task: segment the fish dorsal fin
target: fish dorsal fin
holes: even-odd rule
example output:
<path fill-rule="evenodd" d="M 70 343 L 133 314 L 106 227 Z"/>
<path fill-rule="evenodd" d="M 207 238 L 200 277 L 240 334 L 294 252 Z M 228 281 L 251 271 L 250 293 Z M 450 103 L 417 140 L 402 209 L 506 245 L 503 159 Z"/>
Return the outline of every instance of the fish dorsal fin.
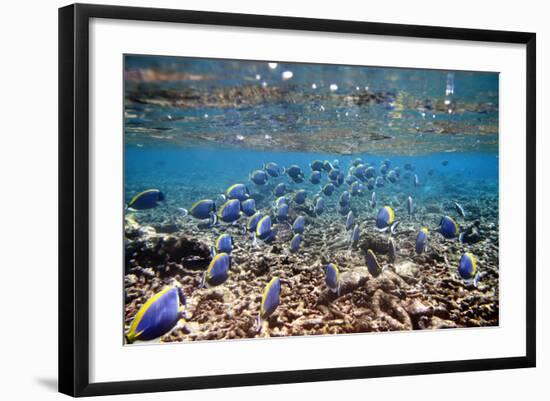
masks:
<path fill-rule="evenodd" d="M 148 193 L 155 192 L 159 192 L 159 190 L 157 189 L 150 189 L 141 192 L 134 196 L 128 204 L 131 205 L 140 197 Z"/>

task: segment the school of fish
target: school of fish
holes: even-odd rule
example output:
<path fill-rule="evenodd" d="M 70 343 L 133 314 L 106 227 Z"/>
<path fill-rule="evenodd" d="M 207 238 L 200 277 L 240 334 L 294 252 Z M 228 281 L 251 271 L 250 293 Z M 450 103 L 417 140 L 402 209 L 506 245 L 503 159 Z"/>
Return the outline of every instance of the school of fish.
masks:
<path fill-rule="evenodd" d="M 451 212 L 441 216 L 440 223 L 429 228 L 415 219 L 416 204 L 414 197 L 414 190 L 423 183 L 416 173 L 414 165 L 408 163 L 396 167 L 388 158 L 377 164 L 357 158 L 344 168 L 338 160 L 313 160 L 306 169 L 296 164 L 281 166 L 274 162 L 268 162 L 249 173 L 247 178 L 230 186 L 222 193 L 213 193 L 210 199 L 198 199 L 190 205 L 183 205 L 178 209 L 181 219 L 194 219 L 201 223 L 202 230 L 210 230 L 218 225 L 231 225 L 241 228 L 242 235 L 220 234 L 211 246 L 211 261 L 202 275 L 196 290 L 224 285 L 232 276 L 233 267 L 232 251 L 237 241 L 249 241 L 252 246 L 260 248 L 266 244 L 279 243 L 291 254 L 300 252 L 304 242 L 308 241 L 308 225 L 316 223 L 316 219 L 327 212 L 327 199 L 336 199 L 335 208 L 341 218 L 342 236 L 347 242 L 350 252 L 364 252 L 368 272 L 374 277 L 382 275 L 401 255 L 394 238 L 399 232 L 401 223 L 406 221 L 417 230 L 414 252 L 419 255 L 430 251 L 430 236 L 439 235 L 449 241 L 456 241 L 463 251 L 456 272 L 468 288 L 477 286 L 482 276 L 475 256 L 464 242 L 464 230 L 460 223 L 468 221 L 468 212 L 457 202 L 453 202 Z M 125 336 L 127 343 L 154 340 L 169 332 L 185 317 L 186 299 L 194 294 L 185 294 L 176 283 L 151 296 L 138 310 Z M 278 276 L 265 277 L 265 287 L 256 289 L 262 298 L 257 313 L 256 329 L 259 333 L 284 300 L 281 295 L 284 284 Z M 393 185 L 401 185 L 411 192 L 406 201 L 406 215 L 398 216 L 391 205 L 380 202 L 376 190 Z M 162 190 L 153 188 L 136 194 L 125 207 L 129 213 L 160 207 L 167 198 Z M 359 248 L 362 237 L 370 229 L 388 236 L 388 265 L 381 265 L 374 250 Z M 338 297 L 342 294 L 341 271 L 334 261 L 322 265 L 326 288 Z M 262 208 L 258 207 L 257 192 L 263 195 Z M 294 187 L 303 183 L 309 184 L 307 189 Z M 352 208 L 352 204 L 364 206 Z"/>

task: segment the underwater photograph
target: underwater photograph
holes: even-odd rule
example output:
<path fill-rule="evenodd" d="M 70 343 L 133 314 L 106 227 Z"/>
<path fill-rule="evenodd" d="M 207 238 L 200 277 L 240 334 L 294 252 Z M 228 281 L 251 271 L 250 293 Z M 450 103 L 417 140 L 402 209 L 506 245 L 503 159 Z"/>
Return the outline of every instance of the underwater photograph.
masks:
<path fill-rule="evenodd" d="M 273 60 L 257 61 L 142 55 L 124 55 L 124 285 L 123 344 L 145 344 L 422 330 L 493 327 L 499 326 L 499 72 L 485 72 L 298 63 Z"/>

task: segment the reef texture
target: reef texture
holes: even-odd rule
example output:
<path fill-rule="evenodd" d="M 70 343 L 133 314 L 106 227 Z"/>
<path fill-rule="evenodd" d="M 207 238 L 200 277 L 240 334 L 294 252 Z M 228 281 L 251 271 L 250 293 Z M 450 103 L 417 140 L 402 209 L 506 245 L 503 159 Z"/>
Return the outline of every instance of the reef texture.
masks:
<path fill-rule="evenodd" d="M 187 299 L 187 319 L 182 319 L 176 328 L 161 338 L 161 342 L 214 340 L 263 337 L 292 336 L 491 326 L 499 325 L 498 226 L 491 222 L 495 216 L 481 217 L 470 224 L 470 251 L 476 255 L 482 274 L 478 288 L 464 282 L 456 272 L 463 245 L 455 240 L 446 240 L 437 233 L 430 234 L 429 251 L 420 255 L 415 254 L 414 245 L 418 220 L 403 221 L 394 239 L 397 245 L 397 259 L 391 264 L 388 257 L 388 234 L 374 231 L 372 221 L 365 220 L 361 223 L 362 235 L 358 246 L 351 248 L 344 227 L 330 223 L 330 217 L 307 218 L 306 234 L 300 252 L 290 253 L 285 243 L 253 245 L 241 225 L 223 225 L 207 230 L 198 227 L 196 221 L 186 220 L 164 222 L 151 226 L 141 225 L 131 214 L 126 217 L 125 320 L 127 329 L 139 308 L 147 299 L 166 285 L 177 283 L 183 288 Z M 229 279 L 219 287 L 199 289 L 202 275 L 211 260 L 210 247 L 221 232 L 229 232 L 235 239 Z M 255 329 L 255 321 L 259 311 L 263 289 L 272 276 L 279 276 L 282 284 L 281 304 L 258 333 Z M 324 281 L 323 267 L 328 261 L 340 266 L 342 284 L 339 296 L 326 288 Z M 377 277 L 369 275 L 364 257 L 366 249 L 373 249 L 385 271 Z M 440 207 L 434 204 L 422 208 L 425 220 L 436 220 L 440 214 Z M 281 224 L 279 237 L 283 239 L 289 235 Z M 494 202 L 493 198 L 484 200 L 488 211 Z"/>

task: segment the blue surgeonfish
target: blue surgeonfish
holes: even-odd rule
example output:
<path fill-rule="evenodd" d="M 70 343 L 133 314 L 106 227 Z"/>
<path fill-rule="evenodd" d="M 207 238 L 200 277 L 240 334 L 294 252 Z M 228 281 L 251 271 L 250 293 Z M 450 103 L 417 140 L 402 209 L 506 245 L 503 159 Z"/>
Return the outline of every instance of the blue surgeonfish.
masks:
<path fill-rule="evenodd" d="M 315 160 L 310 164 L 310 168 L 314 171 L 316 171 L 321 172 L 323 169 L 323 162 L 320 160 Z"/>
<path fill-rule="evenodd" d="M 379 177 L 376 177 L 375 184 L 376 187 L 381 188 L 379 187 L 384 187 L 384 180 L 381 176 L 377 176 Z"/>
<path fill-rule="evenodd" d="M 304 237 L 300 234 L 295 234 L 290 243 L 290 251 L 294 253 L 298 251 L 303 238 Z"/>
<path fill-rule="evenodd" d="M 264 290 L 263 295 L 261 300 L 260 311 L 257 318 L 257 331 L 259 332 L 261 329 L 261 321 L 269 318 L 275 311 L 279 305 L 280 301 L 281 285 L 279 277 L 273 277 L 267 285 Z"/>
<path fill-rule="evenodd" d="M 411 196 L 408 196 L 407 201 L 407 209 L 409 217 L 410 217 L 413 215 L 414 211 L 414 205 L 413 200 Z"/>
<path fill-rule="evenodd" d="M 353 168 L 352 173 L 355 177 L 361 180 L 364 180 L 366 176 L 366 172 L 367 166 L 366 166 L 363 164 L 359 164 Z"/>
<path fill-rule="evenodd" d="M 352 247 L 358 244 L 358 243 L 360 239 L 360 230 L 358 225 L 356 224 L 354 227 L 350 236 L 350 246 Z"/>
<path fill-rule="evenodd" d="M 386 269 L 381 267 L 374 252 L 370 249 L 368 249 L 366 254 L 365 257 L 368 270 L 370 274 L 374 277 L 376 277 L 380 275 L 380 274 Z"/>
<path fill-rule="evenodd" d="M 463 208 L 459 203 L 453 201 L 455 208 L 460 216 L 464 218 L 466 217 L 465 212 Z"/>
<path fill-rule="evenodd" d="M 388 165 L 384 163 L 383 162 L 380 166 L 379 170 L 382 175 L 385 175 L 388 171 Z"/>
<path fill-rule="evenodd" d="M 303 182 L 304 178 L 304 174 L 300 167 L 296 165 L 291 165 L 290 167 L 285 170 L 287 174 L 294 182 L 299 183 Z"/>
<path fill-rule="evenodd" d="M 469 252 L 465 252 L 462 256 L 459 263 L 458 272 L 461 278 L 465 280 L 468 284 L 472 284 L 477 287 L 479 280 L 479 273 L 476 260 L 473 254 Z"/>
<path fill-rule="evenodd" d="M 346 218 L 345 227 L 348 231 L 352 228 L 355 222 L 355 219 L 353 211 L 349 211 Z"/>
<path fill-rule="evenodd" d="M 254 199 L 250 198 L 246 200 L 241 202 L 241 208 L 243 212 L 246 216 L 252 216 L 256 211 L 256 203 Z"/>
<path fill-rule="evenodd" d="M 332 169 L 328 174 L 328 178 L 333 181 L 336 181 L 338 177 L 339 173 L 340 175 L 340 170 L 336 169 Z"/>
<path fill-rule="evenodd" d="M 277 208 L 281 206 L 283 204 L 288 204 L 288 199 L 284 196 L 280 196 L 274 201 L 274 205 L 276 209 Z"/>
<path fill-rule="evenodd" d="M 268 163 L 264 165 L 264 170 L 272 177 L 278 177 L 284 174 L 284 168 L 281 167 L 277 164 L 273 162 L 268 162 Z"/>
<path fill-rule="evenodd" d="M 318 217 L 320 215 L 324 212 L 325 207 L 325 203 L 324 198 L 323 198 L 320 196 L 318 196 L 315 201 L 314 206 L 314 211 Z"/>
<path fill-rule="evenodd" d="M 247 224 L 247 231 L 251 232 L 251 233 L 255 232 L 259 221 L 264 217 L 260 211 L 258 211 L 248 219 Z"/>
<path fill-rule="evenodd" d="M 422 227 L 424 228 L 421 228 L 417 235 L 415 245 L 415 250 L 418 255 L 427 251 L 428 241 L 428 235 L 429 231 L 426 227 Z"/>
<path fill-rule="evenodd" d="M 359 157 L 355 159 L 351 162 L 351 163 L 352 166 L 356 166 L 360 164 L 363 164 L 363 160 Z"/>
<path fill-rule="evenodd" d="M 322 189 L 322 193 L 327 196 L 331 196 L 335 190 L 335 187 L 333 183 L 327 183 Z"/>
<path fill-rule="evenodd" d="M 127 208 L 132 211 L 143 210 L 150 209 L 158 206 L 158 203 L 165 200 L 165 196 L 160 190 L 156 189 L 151 189 L 141 192 L 133 197 L 127 205 Z"/>
<path fill-rule="evenodd" d="M 383 232 L 389 229 L 392 234 L 395 233 L 395 229 L 396 229 L 399 222 L 395 220 L 395 215 L 393 209 L 389 206 L 383 206 L 379 211 L 376 218 L 376 227 L 378 231 Z"/>
<path fill-rule="evenodd" d="M 293 232 L 296 233 L 302 234 L 304 232 L 305 226 L 305 220 L 304 216 L 298 216 L 294 221 L 292 227 Z"/>
<path fill-rule="evenodd" d="M 266 239 L 271 233 L 271 218 L 268 214 L 259 220 L 256 227 L 255 236 L 256 237 L 262 240 Z"/>
<path fill-rule="evenodd" d="M 217 214 L 218 219 L 226 223 L 231 223 L 236 221 L 240 218 L 241 214 L 241 205 L 239 199 L 230 199 L 223 204 L 220 208 Z"/>
<path fill-rule="evenodd" d="M 332 164 L 327 160 L 324 160 L 323 163 L 323 168 L 326 172 L 330 172 L 333 168 Z"/>
<path fill-rule="evenodd" d="M 392 182 L 390 183 L 395 183 L 397 180 L 397 176 L 394 170 L 390 170 L 387 175 L 386 177 L 388 181 Z"/>
<path fill-rule="evenodd" d="M 202 279 L 201 288 L 208 286 L 215 286 L 223 284 L 227 279 L 229 275 L 229 270 L 231 266 L 231 258 L 228 254 L 224 253 L 219 253 L 213 258 L 204 274 Z"/>
<path fill-rule="evenodd" d="M 265 170 L 256 170 L 251 173 L 249 177 L 250 181 L 257 185 L 263 185 L 267 184 L 268 176 Z"/>
<path fill-rule="evenodd" d="M 325 283 L 331 292 L 337 293 L 337 296 L 340 296 L 340 290 L 341 286 L 340 273 L 337 265 L 333 263 L 328 263 L 325 267 L 324 272 L 325 270 Z"/>
<path fill-rule="evenodd" d="M 372 167 L 367 167 L 364 172 L 365 178 L 370 179 L 370 178 L 374 178 L 376 174 L 376 170 L 371 166 Z"/>
<path fill-rule="evenodd" d="M 274 227 L 272 227 L 271 230 L 267 236 L 263 239 L 264 243 L 269 244 L 276 240 L 277 239 L 277 235 L 278 229 Z"/>
<path fill-rule="evenodd" d="M 189 210 L 182 208 L 180 210 L 184 216 L 188 215 L 188 214 L 197 219 L 202 220 L 206 219 L 210 219 L 212 225 L 215 224 L 217 219 L 215 214 L 216 210 L 216 206 L 214 201 L 209 199 L 204 199 L 194 203 Z"/>
<path fill-rule="evenodd" d="M 439 231 L 445 238 L 450 239 L 454 238 L 459 237 L 460 233 L 459 227 L 455 220 L 448 216 L 443 216 L 440 221 L 439 226 Z"/>
<path fill-rule="evenodd" d="M 306 200 L 307 196 L 307 191 L 303 189 L 299 189 L 301 190 L 296 191 L 293 198 L 294 202 L 298 204 L 304 204 Z"/>
<path fill-rule="evenodd" d="M 234 184 L 229 187 L 226 191 L 224 195 L 225 199 L 238 199 L 239 201 L 243 201 L 245 200 L 250 196 L 248 188 L 243 184 Z"/>
<path fill-rule="evenodd" d="M 277 197 L 283 196 L 285 194 L 286 190 L 286 184 L 284 183 L 280 183 L 276 185 L 273 190 L 273 195 Z"/>
<path fill-rule="evenodd" d="M 339 187 L 344 184 L 345 180 L 345 175 L 341 172 L 339 172 L 337 176 L 336 180 L 332 181 L 333 182 L 335 186 Z"/>
<path fill-rule="evenodd" d="M 130 344 L 136 341 L 147 341 L 155 339 L 167 333 L 174 328 L 180 319 L 184 317 L 184 308 L 186 303 L 182 288 L 177 287 L 166 287 L 146 301 L 137 312 L 126 335 L 126 340 Z"/>
<path fill-rule="evenodd" d="M 232 252 L 233 242 L 231 235 L 227 234 L 224 233 L 219 236 L 216 241 L 214 247 L 212 247 L 212 254 L 213 258 L 216 254 L 223 253 L 229 254 Z"/>
<path fill-rule="evenodd" d="M 376 192 L 373 191 L 371 197 L 370 204 L 371 208 L 375 208 L 377 204 L 376 199 Z"/>
<path fill-rule="evenodd" d="M 285 221 L 288 217 L 289 205 L 284 203 L 277 208 L 276 212 L 276 216 L 279 221 Z"/>
<path fill-rule="evenodd" d="M 320 184 L 321 180 L 321 172 L 319 171 L 313 171 L 310 176 L 310 182 L 315 185 L 318 184 Z"/>
<path fill-rule="evenodd" d="M 388 256 L 391 263 L 392 261 L 392 263 L 396 260 L 397 254 L 397 250 L 395 242 L 393 238 L 391 237 L 389 237 L 388 242 Z"/>
<path fill-rule="evenodd" d="M 373 190 L 375 187 L 375 179 L 373 178 L 369 178 L 366 183 L 368 191 L 369 190 Z"/>
<path fill-rule="evenodd" d="M 340 206 L 344 206 L 349 204 L 350 200 L 350 193 L 347 191 L 343 191 L 339 198 L 339 202 Z"/>
<path fill-rule="evenodd" d="M 364 187 L 362 183 L 358 181 L 354 181 L 356 182 L 351 183 L 350 188 L 350 193 L 352 196 L 356 196 L 362 194 Z"/>

